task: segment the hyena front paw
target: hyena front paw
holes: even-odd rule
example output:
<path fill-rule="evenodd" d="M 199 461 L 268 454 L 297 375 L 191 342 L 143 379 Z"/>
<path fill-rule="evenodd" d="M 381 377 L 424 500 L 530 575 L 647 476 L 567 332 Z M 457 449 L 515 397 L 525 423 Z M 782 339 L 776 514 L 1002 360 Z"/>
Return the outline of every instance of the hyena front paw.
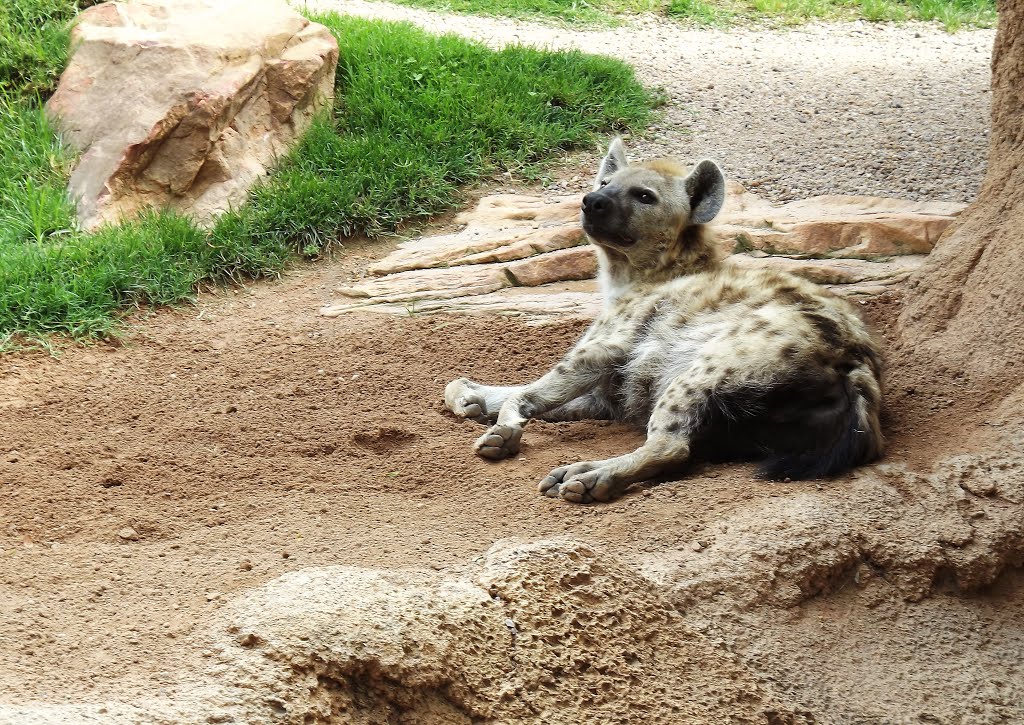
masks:
<path fill-rule="evenodd" d="M 494 425 L 482 436 L 475 442 L 474 449 L 477 454 L 483 457 L 496 460 L 503 459 L 518 454 L 520 449 L 520 444 L 524 428 L 501 425 Z"/>
<path fill-rule="evenodd" d="M 444 395 L 446 407 L 455 415 L 482 423 L 489 422 L 494 416 L 488 414 L 485 396 L 477 390 L 476 384 L 466 378 L 459 378 L 451 382 L 446 386 Z"/>
<path fill-rule="evenodd" d="M 615 497 L 618 491 L 609 469 L 601 466 L 599 462 L 585 462 L 555 469 L 541 481 L 538 487 L 539 492 L 551 498 L 561 498 L 566 501 L 583 504 L 608 501 Z"/>

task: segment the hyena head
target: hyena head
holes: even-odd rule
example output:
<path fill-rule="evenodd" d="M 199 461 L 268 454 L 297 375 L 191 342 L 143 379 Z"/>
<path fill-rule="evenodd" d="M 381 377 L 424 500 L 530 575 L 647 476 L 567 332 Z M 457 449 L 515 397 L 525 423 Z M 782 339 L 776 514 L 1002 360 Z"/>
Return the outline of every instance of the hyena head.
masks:
<path fill-rule="evenodd" d="M 593 242 L 608 250 L 625 255 L 634 265 L 663 252 L 682 239 L 685 232 L 692 227 L 710 222 L 720 212 L 725 196 L 725 181 L 723 173 L 713 161 L 703 160 L 689 172 L 674 162 L 667 160 L 658 160 L 630 165 L 622 141 L 617 137 L 612 142 L 596 176 L 594 190 L 583 197 L 581 216 L 583 229 Z"/>

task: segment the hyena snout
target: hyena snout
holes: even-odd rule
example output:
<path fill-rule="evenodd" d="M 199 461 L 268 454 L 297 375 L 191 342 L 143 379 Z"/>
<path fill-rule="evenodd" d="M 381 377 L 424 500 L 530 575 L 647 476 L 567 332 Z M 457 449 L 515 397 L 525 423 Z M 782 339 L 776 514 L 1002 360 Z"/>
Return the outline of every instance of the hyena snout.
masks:
<path fill-rule="evenodd" d="M 587 219 L 594 220 L 601 220 L 606 218 L 611 214 L 614 209 L 615 204 L 613 199 L 609 195 L 599 191 L 587 193 L 583 198 L 582 205 L 582 212 Z"/>
<path fill-rule="evenodd" d="M 615 245 L 619 247 L 628 246 L 634 243 L 634 239 L 629 235 L 623 233 L 626 227 L 626 221 L 628 217 L 628 211 L 622 207 L 621 201 L 614 196 L 602 190 L 598 190 L 585 195 L 582 202 L 581 211 L 582 225 L 584 230 L 595 242 Z"/>

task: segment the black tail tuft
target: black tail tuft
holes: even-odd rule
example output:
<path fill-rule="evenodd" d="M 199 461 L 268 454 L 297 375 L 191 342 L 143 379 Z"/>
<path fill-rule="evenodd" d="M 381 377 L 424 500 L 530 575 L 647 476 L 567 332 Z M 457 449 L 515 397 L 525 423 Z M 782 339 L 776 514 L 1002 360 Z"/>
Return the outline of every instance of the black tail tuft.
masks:
<path fill-rule="evenodd" d="M 858 465 L 869 462 L 881 455 L 880 437 L 877 429 L 877 415 L 872 415 L 868 409 L 869 404 L 849 378 L 845 378 L 842 384 L 844 403 L 832 409 L 832 424 L 835 434 L 824 440 L 819 438 L 818 443 L 810 449 L 796 450 L 777 450 L 760 465 L 757 473 L 758 477 L 771 480 L 799 480 L 823 478 L 833 476 Z"/>

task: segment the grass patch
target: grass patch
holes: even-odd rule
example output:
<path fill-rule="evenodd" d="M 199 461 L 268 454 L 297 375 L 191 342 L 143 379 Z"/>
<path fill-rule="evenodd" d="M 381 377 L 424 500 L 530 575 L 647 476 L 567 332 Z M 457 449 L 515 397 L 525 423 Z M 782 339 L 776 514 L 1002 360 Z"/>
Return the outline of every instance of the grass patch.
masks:
<path fill-rule="evenodd" d="M 594 26 L 616 25 L 618 16 L 648 12 L 660 12 L 663 6 L 663 0 L 391 0 L 397 4 L 434 10 L 468 14 L 542 20 L 554 20 L 575 25 Z"/>
<path fill-rule="evenodd" d="M 496 51 L 453 37 L 433 37 L 406 25 L 384 25 L 332 15 L 314 17 L 333 31 L 342 43 L 336 90 L 341 101 L 333 118 L 318 121 L 295 152 L 282 164 L 271 181 L 256 190 L 251 200 L 252 216 L 261 228 L 296 241 L 307 254 L 317 253 L 333 234 L 380 234 L 395 230 L 400 223 L 426 218 L 450 207 L 457 200 L 459 187 L 497 169 L 523 169 L 558 150 L 574 148 L 590 141 L 596 133 L 621 130 L 647 122 L 653 98 L 635 82 L 631 69 L 616 61 L 575 52 L 554 53 L 519 47 Z"/>
<path fill-rule="evenodd" d="M 747 19 L 766 18 L 789 24 L 796 24 L 815 19 L 861 19 L 874 22 L 919 20 L 924 21 L 938 21 L 948 31 L 952 32 L 963 27 L 991 27 L 995 24 L 996 12 L 994 0 L 715 0 L 724 3 L 733 3 L 736 15 Z"/>
<path fill-rule="evenodd" d="M 398 4 L 445 12 L 519 18 L 524 19 L 557 19 L 568 23 L 588 25 L 607 25 L 614 22 L 613 16 L 590 3 L 573 0 L 509 0 L 505 2 L 490 0 L 393 0 Z"/>
<path fill-rule="evenodd" d="M 897 21 L 918 20 L 939 22 L 950 32 L 965 27 L 993 27 L 996 19 L 995 0 L 392 0 L 400 4 L 442 11 L 555 21 L 579 25 L 611 25 L 623 16 L 646 12 L 664 15 L 701 26 L 723 26 L 738 22 L 767 22 L 771 24 L 797 24 L 819 19 L 840 20 Z"/>
<path fill-rule="evenodd" d="M 68 25 L 78 11 L 78 4 L 73 0 L 4 0 L 0 5 L 0 97 L 30 98 L 50 92 L 64 66 L 68 50 Z"/>
<path fill-rule="evenodd" d="M 56 333 L 85 337 L 111 333 L 123 308 L 175 303 L 192 297 L 197 285 L 276 274 L 297 253 L 316 257 L 343 236 L 386 234 L 411 221 L 425 219 L 459 202 L 459 187 L 497 170 L 529 168 L 554 152 L 591 143 L 596 136 L 646 124 L 656 100 L 637 83 L 630 69 L 618 61 L 575 53 L 551 53 L 518 47 L 494 53 L 481 45 L 452 37 L 435 37 L 409 26 L 328 15 L 315 17 L 337 35 L 341 49 L 335 110 L 321 118 L 270 179 L 253 190 L 248 205 L 221 218 L 212 230 L 200 230 L 184 218 L 168 213 L 147 214 L 132 223 L 86 235 L 74 229 L 73 208 L 63 195 L 72 157 L 54 138 L 41 107 L 64 62 L 71 3 L 48 0 L 5 0 L 3 18 L 14 18 L 2 29 L 22 35 L 4 39 L 3 56 L 23 59 L 0 69 L 0 159 L 6 172 L 0 179 L 0 341 L 12 345 L 12 334 L 30 338 Z"/>
<path fill-rule="evenodd" d="M 683 19 L 701 26 L 716 26 L 727 25 L 735 19 L 737 13 L 733 8 L 715 0 L 671 0 L 665 9 L 666 14 L 674 18 Z"/>

